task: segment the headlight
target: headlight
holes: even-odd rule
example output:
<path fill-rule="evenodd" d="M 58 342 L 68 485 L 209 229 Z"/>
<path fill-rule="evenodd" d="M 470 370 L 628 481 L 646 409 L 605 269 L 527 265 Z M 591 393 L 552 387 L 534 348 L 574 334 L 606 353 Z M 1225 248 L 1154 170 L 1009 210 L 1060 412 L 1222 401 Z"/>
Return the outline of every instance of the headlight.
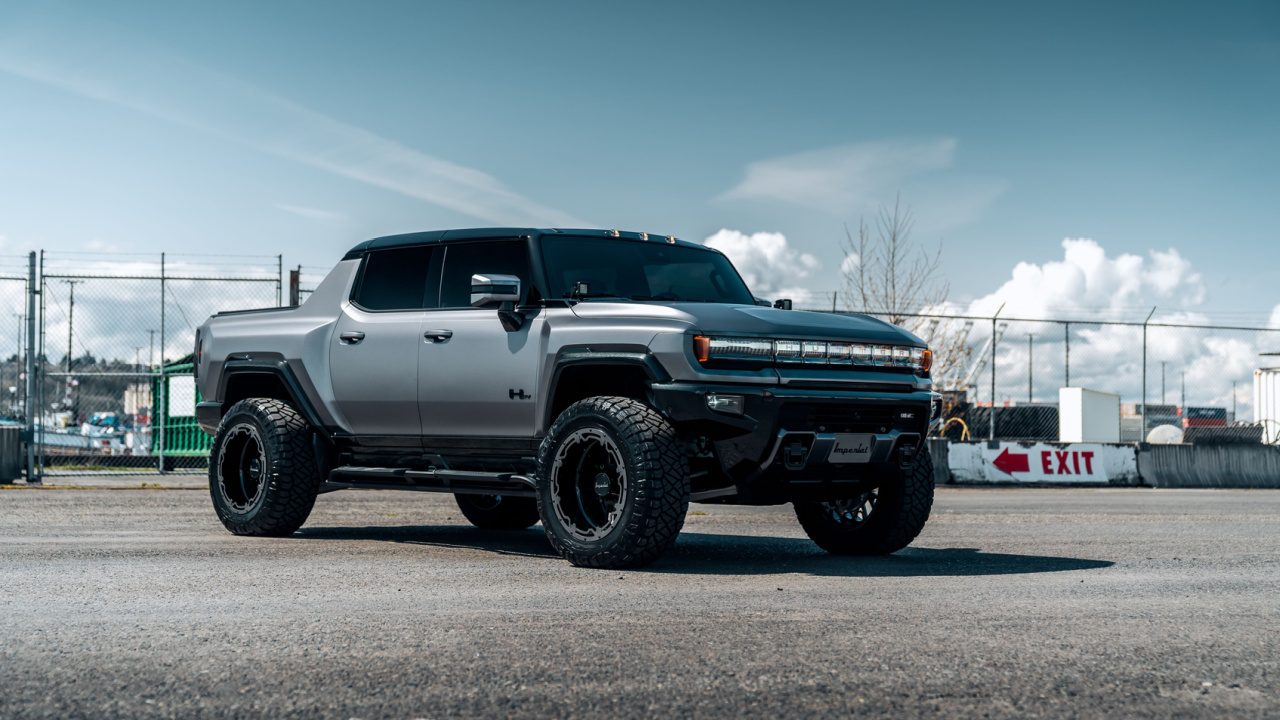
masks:
<path fill-rule="evenodd" d="M 700 364 L 763 368 L 770 365 L 793 366 L 868 367 L 889 367 L 905 369 L 920 373 L 928 372 L 932 363 L 932 354 L 928 349 L 908 346 L 877 345 L 797 339 L 771 339 L 697 336 L 693 340 L 694 354 Z"/>
<path fill-rule="evenodd" d="M 694 337 L 695 354 L 700 362 L 705 363 L 712 359 L 764 362 L 771 362 L 774 350 L 773 340 L 762 339 L 714 337 Z"/>

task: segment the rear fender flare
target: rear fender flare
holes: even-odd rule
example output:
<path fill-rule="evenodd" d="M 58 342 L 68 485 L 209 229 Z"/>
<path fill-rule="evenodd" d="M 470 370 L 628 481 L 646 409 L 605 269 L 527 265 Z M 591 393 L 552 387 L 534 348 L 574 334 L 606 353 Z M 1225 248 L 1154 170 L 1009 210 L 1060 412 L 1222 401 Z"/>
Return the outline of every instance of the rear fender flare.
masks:
<path fill-rule="evenodd" d="M 296 375 L 285 360 L 276 358 L 246 358 L 226 361 L 219 382 L 217 397 L 221 399 L 224 413 L 228 408 L 224 407 L 228 386 L 233 377 L 242 377 L 248 374 L 266 374 L 276 377 L 287 394 L 289 400 L 312 428 L 321 433 L 327 438 L 330 436 L 314 406 L 308 397 Z"/>

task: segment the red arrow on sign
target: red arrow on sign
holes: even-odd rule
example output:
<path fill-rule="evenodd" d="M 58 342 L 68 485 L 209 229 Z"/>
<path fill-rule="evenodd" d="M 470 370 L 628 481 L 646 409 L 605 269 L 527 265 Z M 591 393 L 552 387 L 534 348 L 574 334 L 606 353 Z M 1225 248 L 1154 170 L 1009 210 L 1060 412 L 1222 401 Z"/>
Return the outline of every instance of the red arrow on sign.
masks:
<path fill-rule="evenodd" d="M 993 465 L 998 469 L 1007 474 L 1011 474 L 1015 472 L 1030 472 L 1029 457 L 1027 454 L 1011 454 L 1008 448 L 1005 448 L 999 456 L 993 461 Z"/>

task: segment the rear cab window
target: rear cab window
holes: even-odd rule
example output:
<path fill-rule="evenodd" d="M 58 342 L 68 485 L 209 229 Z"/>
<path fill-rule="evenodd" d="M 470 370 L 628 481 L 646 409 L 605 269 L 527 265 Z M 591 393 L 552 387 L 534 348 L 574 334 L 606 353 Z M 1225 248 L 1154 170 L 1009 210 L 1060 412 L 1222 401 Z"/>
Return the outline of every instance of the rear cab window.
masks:
<path fill-rule="evenodd" d="M 435 306 L 436 298 L 434 292 L 428 292 L 432 268 L 438 261 L 438 248 L 426 246 L 370 251 L 366 257 L 352 300 L 361 309 L 380 312 L 420 310 Z"/>

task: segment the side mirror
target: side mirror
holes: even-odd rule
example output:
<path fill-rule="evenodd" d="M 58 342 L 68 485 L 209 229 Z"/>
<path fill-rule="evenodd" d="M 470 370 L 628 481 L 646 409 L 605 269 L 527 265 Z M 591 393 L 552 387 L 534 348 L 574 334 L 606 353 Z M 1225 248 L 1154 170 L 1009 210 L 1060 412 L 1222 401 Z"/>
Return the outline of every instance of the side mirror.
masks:
<path fill-rule="evenodd" d="M 482 308 L 490 308 L 499 306 L 504 303 L 518 303 L 521 299 L 521 281 L 517 276 L 496 274 L 474 274 L 471 279 L 471 295 L 470 302 L 473 307 Z"/>
<path fill-rule="evenodd" d="M 523 314 L 514 307 L 521 299 L 521 281 L 517 276 L 497 274 L 474 274 L 471 279 L 471 306 L 479 308 L 498 308 L 498 317 L 504 329 L 508 332 L 515 332 L 521 328 L 525 319 Z"/>
<path fill-rule="evenodd" d="M 792 309 L 792 299 L 780 299 L 774 302 L 773 307 L 779 309 L 788 310 Z"/>

